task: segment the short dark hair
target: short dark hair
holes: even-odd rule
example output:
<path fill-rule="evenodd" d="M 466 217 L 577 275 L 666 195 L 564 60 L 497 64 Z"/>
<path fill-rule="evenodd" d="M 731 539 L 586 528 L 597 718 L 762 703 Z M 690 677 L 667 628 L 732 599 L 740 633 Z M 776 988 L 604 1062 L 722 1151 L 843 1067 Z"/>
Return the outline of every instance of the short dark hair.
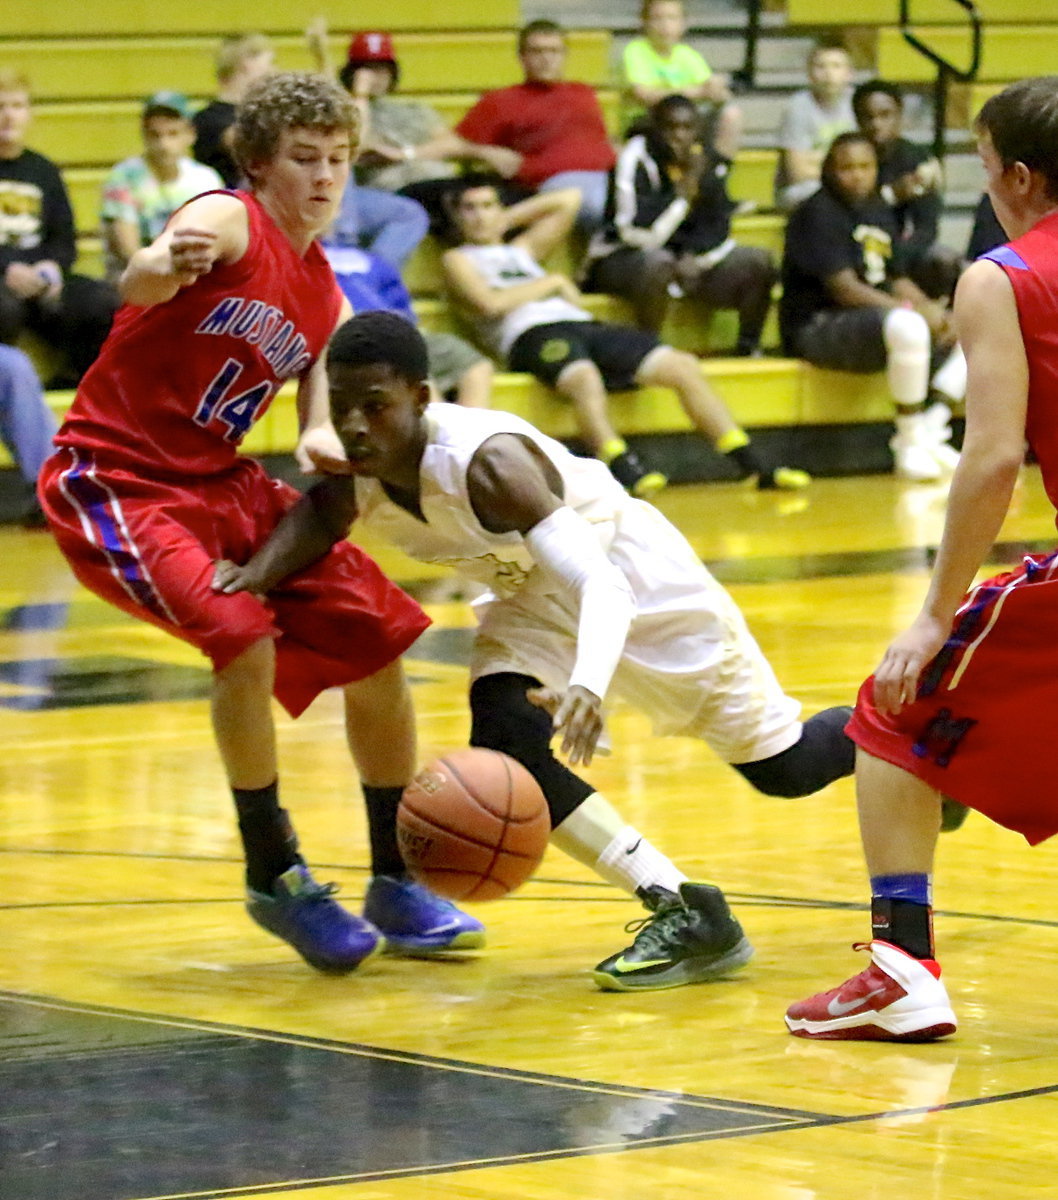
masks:
<path fill-rule="evenodd" d="M 519 54 L 523 53 L 527 42 L 530 37 L 537 34 L 557 35 L 565 41 L 566 33 L 562 26 L 551 19 L 542 18 L 531 21 L 519 31 L 517 49 Z"/>
<path fill-rule="evenodd" d="M 400 377 L 413 384 L 420 383 L 428 378 L 429 370 L 426 344 L 419 330 L 406 318 L 395 313 L 381 310 L 358 314 L 341 325 L 332 336 L 328 348 L 328 363 L 356 367 L 374 365 L 387 365 Z"/>
<path fill-rule="evenodd" d="M 1004 168 L 1008 168 L 1019 162 L 1045 178 L 1049 197 L 1058 200 L 1058 76 L 1052 75 L 1026 79 L 1010 85 L 986 101 L 973 124 L 978 133 L 987 132 Z"/>
<path fill-rule="evenodd" d="M 833 194 L 840 195 L 840 190 L 837 186 L 834 173 L 834 164 L 838 151 L 846 145 L 862 144 L 869 147 L 873 155 L 877 156 L 876 148 L 868 135 L 860 130 L 852 130 L 841 133 L 834 138 L 826 153 L 821 166 L 821 182 L 824 187 Z"/>
<path fill-rule="evenodd" d="M 339 72 L 338 79 L 342 86 L 351 94 L 356 73 L 361 67 L 388 67 L 391 76 L 390 91 L 395 90 L 399 84 L 400 76 L 399 63 L 395 60 L 376 59 L 364 60 L 350 59 L 343 66 Z"/>
<path fill-rule="evenodd" d="M 883 94 L 891 98 L 902 112 L 904 105 L 904 94 L 902 89 L 898 84 L 878 79 L 873 79 L 862 83 L 855 88 L 852 97 L 852 107 L 858 121 L 860 119 L 861 109 L 869 96 L 876 94 Z"/>
<path fill-rule="evenodd" d="M 686 96 L 678 93 L 674 93 L 664 97 L 653 105 L 649 111 L 650 121 L 655 125 L 672 112 L 681 110 L 692 109 L 697 115 L 698 107 L 695 102 Z"/>

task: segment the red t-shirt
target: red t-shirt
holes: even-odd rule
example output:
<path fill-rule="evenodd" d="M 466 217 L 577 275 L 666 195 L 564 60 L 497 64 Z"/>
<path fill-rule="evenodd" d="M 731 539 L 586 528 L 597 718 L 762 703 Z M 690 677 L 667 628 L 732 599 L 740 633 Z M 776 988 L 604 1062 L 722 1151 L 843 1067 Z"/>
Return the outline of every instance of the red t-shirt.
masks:
<path fill-rule="evenodd" d="M 1058 508 L 1058 214 L 1053 214 L 1040 221 L 1028 232 L 1008 245 L 998 247 L 981 256 L 998 264 L 1005 272 L 1013 288 L 1029 369 L 1029 381 L 1026 432 L 1027 439 L 1040 464 L 1045 490 L 1052 504 Z"/>
<path fill-rule="evenodd" d="M 249 245 L 238 263 L 220 264 L 166 302 L 148 307 L 123 306 L 97 360 L 84 377 L 55 443 L 87 450 L 101 460 L 159 478 L 193 478 L 225 471 L 235 464 L 239 442 L 265 412 L 285 380 L 303 375 L 322 352 L 339 318 L 341 295 L 329 264 L 315 241 L 302 259 L 251 193 L 236 192 L 249 214 Z"/>
<path fill-rule="evenodd" d="M 609 171 L 615 163 L 615 154 L 607 133 L 602 112 L 594 88 L 582 83 L 561 82 L 557 83 L 525 83 L 486 93 L 458 124 L 457 133 L 474 143 L 504 146 L 523 154 L 522 166 L 515 178 L 525 186 L 535 188 L 552 176 L 566 171 Z"/>

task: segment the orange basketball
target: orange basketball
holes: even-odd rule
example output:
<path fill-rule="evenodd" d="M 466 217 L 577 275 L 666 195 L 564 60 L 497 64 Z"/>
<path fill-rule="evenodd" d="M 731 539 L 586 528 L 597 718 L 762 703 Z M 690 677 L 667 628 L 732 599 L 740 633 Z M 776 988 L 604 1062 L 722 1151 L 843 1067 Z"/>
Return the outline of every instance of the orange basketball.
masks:
<path fill-rule="evenodd" d="M 521 764 L 501 752 L 480 748 L 454 749 L 429 763 L 405 790 L 398 810 L 397 833 L 401 851 L 410 874 L 437 893 L 454 900 L 496 900 L 520 886 L 533 874 L 544 855 L 551 829 L 548 805 L 536 781 Z"/>

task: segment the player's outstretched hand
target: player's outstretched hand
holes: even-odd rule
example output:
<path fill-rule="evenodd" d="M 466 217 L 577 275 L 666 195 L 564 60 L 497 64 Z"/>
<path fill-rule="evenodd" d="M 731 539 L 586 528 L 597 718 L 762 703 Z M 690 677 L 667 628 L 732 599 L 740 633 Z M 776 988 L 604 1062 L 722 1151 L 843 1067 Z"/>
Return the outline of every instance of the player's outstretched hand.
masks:
<path fill-rule="evenodd" d="M 302 436 L 295 450 L 295 458 L 302 472 L 309 474 L 351 475 L 350 466 L 340 440 L 332 425 L 326 423 L 307 430 Z"/>
<path fill-rule="evenodd" d="M 211 584 L 213 591 L 229 594 L 247 591 L 260 596 L 259 585 L 245 565 L 241 566 L 229 560 L 222 559 L 215 562 L 213 579 Z"/>
<path fill-rule="evenodd" d="M 211 270 L 218 253 L 218 234 L 213 230 L 188 226 L 178 228 L 173 232 L 169 247 L 173 271 L 182 286 L 186 286 Z"/>
<path fill-rule="evenodd" d="M 909 628 L 891 643 L 874 675 L 874 704 L 882 714 L 895 715 L 905 706 L 915 700 L 920 676 L 925 667 L 943 647 L 951 627 L 926 614 L 920 614 Z"/>
<path fill-rule="evenodd" d="M 526 694 L 530 702 L 552 714 L 554 732 L 563 734 L 561 749 L 571 765 L 590 764 L 603 729 L 600 698 L 581 685 L 574 685 L 564 693 L 548 688 L 529 689 Z"/>

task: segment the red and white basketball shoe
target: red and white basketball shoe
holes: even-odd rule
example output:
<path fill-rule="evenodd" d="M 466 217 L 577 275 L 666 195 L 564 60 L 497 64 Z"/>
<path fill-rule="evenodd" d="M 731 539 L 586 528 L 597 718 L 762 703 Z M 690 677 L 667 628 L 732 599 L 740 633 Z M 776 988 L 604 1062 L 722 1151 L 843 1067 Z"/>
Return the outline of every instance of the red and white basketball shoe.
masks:
<path fill-rule="evenodd" d="M 868 944 L 858 944 L 855 949 L 870 949 L 872 965 L 838 987 L 792 1005 L 784 1017 L 791 1033 L 803 1038 L 916 1042 L 932 1041 L 955 1033 L 957 1022 L 944 986 L 940 981 L 940 966 L 935 960 L 919 960 L 887 942 L 876 940 Z"/>

